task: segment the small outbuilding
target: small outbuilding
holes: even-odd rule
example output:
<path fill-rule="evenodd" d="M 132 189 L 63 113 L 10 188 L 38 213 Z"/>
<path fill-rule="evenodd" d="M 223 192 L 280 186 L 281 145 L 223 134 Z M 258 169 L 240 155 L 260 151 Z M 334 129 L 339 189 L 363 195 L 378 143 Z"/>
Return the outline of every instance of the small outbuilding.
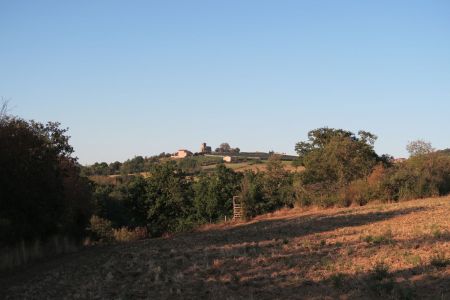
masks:
<path fill-rule="evenodd" d="M 229 163 L 236 162 L 237 160 L 237 158 L 236 157 L 228 156 L 224 156 L 223 159 L 223 161 Z"/>
<path fill-rule="evenodd" d="M 194 154 L 188 150 L 184 149 L 179 149 L 181 150 L 177 150 L 179 151 L 173 155 L 172 158 L 184 158 L 190 156 L 191 156 Z"/>

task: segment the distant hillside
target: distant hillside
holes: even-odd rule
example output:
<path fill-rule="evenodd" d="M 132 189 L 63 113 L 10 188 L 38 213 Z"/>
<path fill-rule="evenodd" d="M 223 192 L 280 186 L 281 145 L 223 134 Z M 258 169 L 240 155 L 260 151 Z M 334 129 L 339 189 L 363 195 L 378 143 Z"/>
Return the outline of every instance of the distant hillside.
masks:
<path fill-rule="evenodd" d="M 271 154 L 272 153 L 260 152 L 242 152 L 238 153 L 212 153 L 207 155 L 214 156 L 225 156 L 227 155 L 241 158 L 256 159 L 260 159 L 265 160 L 269 158 Z M 290 161 L 294 160 L 298 157 L 297 156 L 287 155 L 281 155 L 281 159 L 283 160 Z"/>
<path fill-rule="evenodd" d="M 226 163 L 225 166 L 237 172 L 253 171 L 254 172 L 262 172 L 266 171 L 267 167 L 267 160 L 262 160 L 259 162 L 251 162 L 253 161 L 248 162 Z M 293 166 L 291 161 L 282 161 L 283 166 L 286 171 L 293 172 L 298 172 L 304 170 L 304 167 L 300 166 L 296 167 L 297 166 Z M 217 166 L 213 164 L 214 165 L 209 165 L 201 168 L 205 171 L 212 170 Z"/>

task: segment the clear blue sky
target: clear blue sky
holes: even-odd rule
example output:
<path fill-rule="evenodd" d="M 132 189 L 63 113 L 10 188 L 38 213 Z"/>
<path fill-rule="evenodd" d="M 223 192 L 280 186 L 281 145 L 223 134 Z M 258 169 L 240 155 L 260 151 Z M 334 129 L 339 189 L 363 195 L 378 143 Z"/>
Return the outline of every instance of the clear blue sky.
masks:
<path fill-rule="evenodd" d="M 450 1 L 358 1 L 212 1 L 23 1 L 0 0 L 0 95 L 10 99 L 11 112 L 24 118 L 42 121 L 55 120 L 70 128 L 71 139 L 81 163 L 122 160 L 138 155 L 149 156 L 163 151 L 173 152 L 180 148 L 197 150 L 203 140 L 214 147 L 224 141 L 245 150 L 276 151 L 293 153 L 295 142 L 306 138 L 308 130 L 324 126 L 354 130 L 363 129 L 379 135 L 376 147 L 378 153 L 406 156 L 406 142 L 420 138 L 430 141 L 437 148 L 450 147 Z"/>

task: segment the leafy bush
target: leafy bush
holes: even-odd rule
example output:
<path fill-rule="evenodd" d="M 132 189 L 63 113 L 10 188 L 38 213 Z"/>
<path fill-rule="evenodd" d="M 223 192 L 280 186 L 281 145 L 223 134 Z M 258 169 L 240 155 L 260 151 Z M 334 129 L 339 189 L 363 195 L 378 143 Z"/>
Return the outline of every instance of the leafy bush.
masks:
<path fill-rule="evenodd" d="M 307 184 L 297 183 L 295 190 L 295 198 L 297 205 L 302 206 L 313 204 L 323 207 L 331 207 L 336 205 L 340 203 L 339 188 L 334 184 L 321 183 Z"/>
<path fill-rule="evenodd" d="M 146 227 L 137 227 L 133 229 L 126 227 L 122 227 L 114 229 L 111 221 L 102 218 L 95 215 L 93 215 L 90 220 L 90 225 L 88 229 L 91 233 L 91 238 L 95 241 L 103 243 L 109 243 L 114 241 L 121 242 L 133 241 L 148 238 L 148 232 Z"/>
<path fill-rule="evenodd" d="M 250 218 L 256 215 L 264 212 L 264 202 L 265 202 L 263 190 L 262 178 L 261 174 L 255 173 L 248 170 L 244 175 L 241 183 L 240 192 L 239 196 L 240 196 L 242 206 L 243 214 L 245 218 Z"/>
<path fill-rule="evenodd" d="M 293 178 L 293 182 L 294 202 L 295 200 L 294 205 L 298 207 L 303 207 L 308 206 L 312 204 L 312 200 L 311 197 L 308 197 L 308 192 L 304 186 L 300 177 L 298 175 Z"/>
<path fill-rule="evenodd" d="M 364 241 L 370 244 L 378 245 L 381 244 L 389 244 L 394 242 L 392 232 L 389 228 L 388 230 L 383 233 L 384 234 L 376 235 L 369 235 L 364 237 L 363 240 Z"/>
<path fill-rule="evenodd" d="M 93 215 L 90 220 L 90 223 L 89 230 L 93 236 L 93 240 L 98 240 L 102 242 L 110 242 L 114 240 L 114 232 L 111 221 L 101 218 L 95 215 Z"/>
<path fill-rule="evenodd" d="M 285 170 L 281 160 L 281 155 L 271 155 L 268 160 L 266 165 L 268 170 L 262 174 L 262 178 L 264 198 L 266 199 L 265 211 L 271 211 L 283 207 L 293 207 L 295 199 L 295 195 L 292 183 L 294 178 Z"/>
<path fill-rule="evenodd" d="M 360 205 L 365 205 L 370 200 L 372 196 L 372 192 L 370 187 L 367 181 L 363 179 L 359 179 L 350 183 L 349 185 L 343 188 L 340 197 L 340 203 L 344 206 L 350 206 L 352 203 Z"/>
<path fill-rule="evenodd" d="M 378 164 L 373 170 L 369 176 L 365 178 L 356 180 L 348 184 L 348 185 L 341 189 L 340 198 L 341 204 L 344 206 L 348 206 L 352 204 L 363 205 L 367 204 L 371 200 L 379 199 L 382 195 L 381 190 L 381 184 L 386 172 L 386 168 L 382 164 Z"/>
<path fill-rule="evenodd" d="M 118 229 L 113 229 L 113 236 L 115 241 L 122 242 L 134 241 L 144 239 L 148 237 L 148 232 L 146 228 L 144 227 L 137 227 L 133 229 L 130 229 L 126 227 L 122 227 Z"/>
<path fill-rule="evenodd" d="M 381 188 L 383 193 L 388 200 L 405 200 L 417 198 L 422 198 L 448 194 L 450 191 L 450 156 L 439 153 L 432 153 L 425 155 L 416 155 L 404 162 L 395 166 L 388 171 L 382 183 Z"/>

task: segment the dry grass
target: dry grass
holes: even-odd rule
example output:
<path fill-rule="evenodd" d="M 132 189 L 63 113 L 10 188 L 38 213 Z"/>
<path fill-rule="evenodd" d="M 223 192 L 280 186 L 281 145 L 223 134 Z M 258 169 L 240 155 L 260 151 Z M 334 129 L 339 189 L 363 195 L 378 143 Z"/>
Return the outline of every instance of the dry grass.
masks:
<path fill-rule="evenodd" d="M 133 298 L 167 299 L 177 298 L 200 299 L 206 298 L 231 299 L 275 298 L 294 299 L 380 299 L 449 299 L 450 292 L 450 197 L 417 200 L 393 204 L 374 204 L 366 206 L 336 209 L 284 210 L 263 216 L 246 223 L 229 223 L 206 226 L 195 232 L 162 239 L 156 239 L 105 248 L 88 250 L 75 256 L 63 257 L 59 263 L 49 265 L 37 265 L 30 269 L 26 278 L 10 276 L 8 280 L 0 281 L 0 289 L 8 285 L 7 293 L 11 298 L 44 297 L 55 298 L 68 297 L 117 299 Z"/>
<path fill-rule="evenodd" d="M 263 172 L 267 170 L 267 161 L 262 161 L 261 163 L 257 164 L 252 164 L 248 162 L 236 163 L 227 163 L 224 165 L 237 172 L 253 171 L 254 172 Z M 283 166 L 286 171 L 291 172 L 298 172 L 304 170 L 304 167 L 295 167 L 293 166 L 291 161 L 282 161 Z"/>

